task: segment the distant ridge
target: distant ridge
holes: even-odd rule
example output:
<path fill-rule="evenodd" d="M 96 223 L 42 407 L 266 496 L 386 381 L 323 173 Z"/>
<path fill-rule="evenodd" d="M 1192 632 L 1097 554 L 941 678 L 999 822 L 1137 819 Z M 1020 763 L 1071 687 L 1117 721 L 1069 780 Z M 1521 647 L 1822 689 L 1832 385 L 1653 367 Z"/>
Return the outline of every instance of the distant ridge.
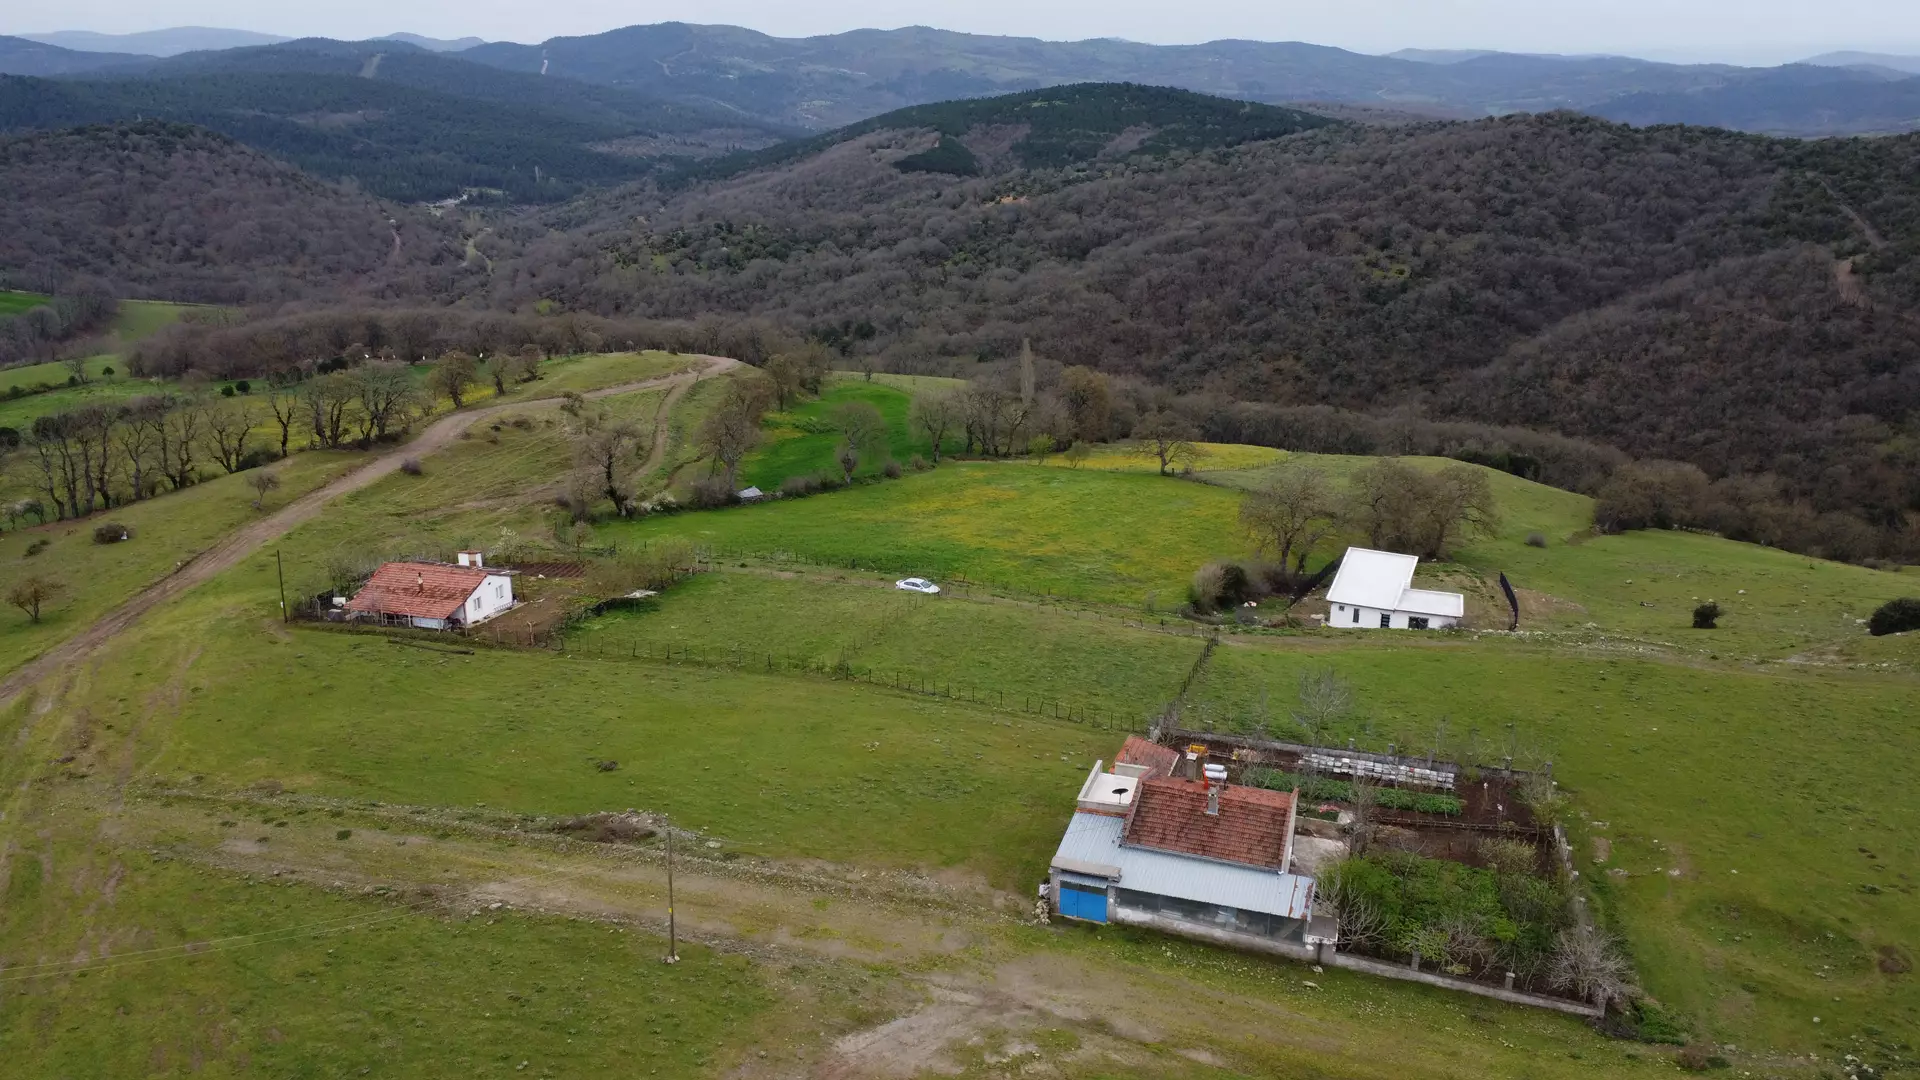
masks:
<path fill-rule="evenodd" d="M 385 35 L 375 40 L 395 41 L 413 45 L 432 52 L 457 52 L 487 44 L 486 40 L 478 37 L 470 36 L 452 40 L 432 38 L 410 33 L 400 32 Z"/>
<path fill-rule="evenodd" d="M 109 34 L 86 31 L 58 31 L 42 34 L 17 35 L 26 39 L 77 51 L 168 57 L 188 52 L 273 44 L 290 40 L 281 36 L 236 29 L 187 26 L 123 34 Z"/>

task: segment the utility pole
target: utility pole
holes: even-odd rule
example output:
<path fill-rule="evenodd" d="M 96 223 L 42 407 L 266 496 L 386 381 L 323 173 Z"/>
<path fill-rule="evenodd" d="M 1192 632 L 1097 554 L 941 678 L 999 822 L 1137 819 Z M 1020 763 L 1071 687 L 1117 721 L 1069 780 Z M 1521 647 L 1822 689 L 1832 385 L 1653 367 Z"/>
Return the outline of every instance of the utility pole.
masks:
<path fill-rule="evenodd" d="M 679 961 L 677 953 L 677 936 L 674 906 L 673 857 L 673 832 L 670 820 L 666 828 L 667 876 L 669 926 L 669 951 L 663 962 L 676 965 Z"/>
<path fill-rule="evenodd" d="M 283 560 L 280 548 L 276 550 L 276 570 L 279 586 L 279 600 L 284 624 L 288 622 L 290 617 L 285 598 Z"/>

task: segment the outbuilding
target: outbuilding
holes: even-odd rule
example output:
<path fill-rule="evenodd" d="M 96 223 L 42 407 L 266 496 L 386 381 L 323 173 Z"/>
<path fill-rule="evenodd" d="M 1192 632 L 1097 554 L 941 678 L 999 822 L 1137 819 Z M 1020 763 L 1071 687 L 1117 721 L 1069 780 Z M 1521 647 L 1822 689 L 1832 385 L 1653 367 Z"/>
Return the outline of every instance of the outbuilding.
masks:
<path fill-rule="evenodd" d="M 515 606 L 511 575 L 486 568 L 480 551 L 460 552 L 457 564 L 418 562 L 393 562 L 382 565 L 345 606 L 350 617 L 387 624 L 442 630 L 476 626 Z"/>
<path fill-rule="evenodd" d="M 1330 627 L 1357 628 L 1437 629 L 1457 626 L 1465 613 L 1463 594 L 1412 588 L 1418 556 L 1354 547 L 1347 550 L 1327 594 L 1329 609 L 1325 624 Z"/>

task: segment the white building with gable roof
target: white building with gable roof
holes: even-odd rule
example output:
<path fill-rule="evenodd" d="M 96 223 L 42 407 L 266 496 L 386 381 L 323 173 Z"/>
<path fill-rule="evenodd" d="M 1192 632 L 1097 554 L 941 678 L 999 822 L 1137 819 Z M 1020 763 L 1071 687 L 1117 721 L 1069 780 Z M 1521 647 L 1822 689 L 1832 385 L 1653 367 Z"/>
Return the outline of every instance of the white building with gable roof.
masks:
<path fill-rule="evenodd" d="M 1437 629 L 1457 626 L 1464 614 L 1464 595 L 1411 587 L 1418 560 L 1416 556 L 1355 547 L 1348 549 L 1327 593 L 1329 607 L 1327 627 L 1362 628 Z"/>

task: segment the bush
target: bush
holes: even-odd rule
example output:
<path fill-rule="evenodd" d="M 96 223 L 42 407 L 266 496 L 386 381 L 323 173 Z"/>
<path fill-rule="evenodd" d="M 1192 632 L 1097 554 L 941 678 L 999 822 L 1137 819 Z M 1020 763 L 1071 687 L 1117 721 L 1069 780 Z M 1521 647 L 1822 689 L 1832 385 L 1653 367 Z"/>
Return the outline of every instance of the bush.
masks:
<path fill-rule="evenodd" d="M 1724 613 L 1717 603 L 1710 601 L 1698 605 L 1693 612 L 1693 629 L 1717 629 L 1717 619 Z"/>
<path fill-rule="evenodd" d="M 33 556 L 40 553 L 50 546 L 50 540 L 44 537 L 36 539 L 29 544 L 25 551 L 25 556 Z"/>
<path fill-rule="evenodd" d="M 888 461 L 883 469 L 884 475 L 889 479 L 899 479 L 903 474 L 903 469 L 899 462 L 895 461 Z"/>
<path fill-rule="evenodd" d="M 738 494 L 724 476 L 712 476 L 695 482 L 690 489 L 691 502 L 696 508 L 709 509 L 731 505 L 738 502 Z"/>
<path fill-rule="evenodd" d="M 1538 865 L 1538 854 L 1534 846 L 1522 840 L 1511 838 L 1495 838 L 1482 841 L 1479 847 L 1480 858 L 1491 871 L 1500 876 L 1522 876 L 1534 873 Z"/>
<path fill-rule="evenodd" d="M 783 497 L 797 498 L 804 497 L 817 493 L 819 489 L 817 478 L 809 475 L 794 475 L 786 478 L 782 483 L 779 490 Z"/>
<path fill-rule="evenodd" d="M 1208 564 L 1195 573 L 1189 592 L 1189 598 L 1195 609 L 1202 613 L 1237 608 L 1252 596 L 1253 586 L 1245 568 L 1234 562 L 1215 562 Z"/>
<path fill-rule="evenodd" d="M 239 380 L 233 385 L 239 394 L 246 394 L 250 392 L 251 386 L 249 380 Z M 112 370 L 108 367 L 106 374 L 111 374 Z"/>
<path fill-rule="evenodd" d="M 235 396 L 236 392 L 235 388 L 232 384 L 222 385 L 221 391 L 221 395 L 226 398 L 231 398 Z"/>
<path fill-rule="evenodd" d="M 117 522 L 104 522 L 95 527 L 92 534 L 94 543 L 103 545 L 117 543 L 130 539 L 131 533 L 127 527 Z"/>
<path fill-rule="evenodd" d="M 925 471 L 930 467 L 928 462 L 922 455 L 916 454 L 911 458 L 910 464 L 914 471 L 919 472 Z"/>
<path fill-rule="evenodd" d="M 112 379 L 116 374 L 116 370 L 112 365 L 107 365 L 102 368 L 102 378 Z"/>
<path fill-rule="evenodd" d="M 424 471 L 422 464 L 418 459 L 409 457 L 403 461 L 399 470 L 410 476 L 422 476 Z"/>
<path fill-rule="evenodd" d="M 243 471 L 263 466 L 278 460 L 277 452 L 269 448 L 257 448 L 248 452 L 238 460 L 236 471 Z"/>
<path fill-rule="evenodd" d="M 1920 629 L 1920 598 L 1899 598 L 1888 602 L 1875 611 L 1869 621 L 1869 632 L 1875 636 L 1882 636 Z"/>
<path fill-rule="evenodd" d="M 1525 539 L 1526 546 L 1537 548 L 1547 548 L 1547 539 L 1542 533 L 1536 532 L 1531 532 Z"/>

